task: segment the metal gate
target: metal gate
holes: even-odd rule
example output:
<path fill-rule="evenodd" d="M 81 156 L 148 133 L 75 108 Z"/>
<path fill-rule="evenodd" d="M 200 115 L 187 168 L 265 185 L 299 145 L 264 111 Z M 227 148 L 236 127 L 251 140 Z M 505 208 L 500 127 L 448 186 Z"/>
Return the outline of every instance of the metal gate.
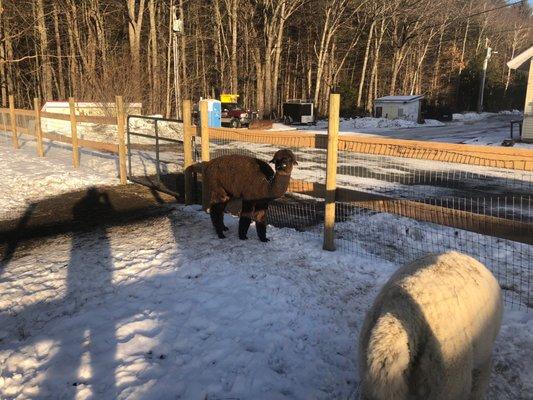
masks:
<path fill-rule="evenodd" d="M 183 122 L 179 120 L 148 116 L 130 115 L 127 119 L 128 180 L 141 184 L 182 199 L 184 192 L 184 160 L 183 137 Z M 193 137 L 194 158 L 197 159 L 197 151 Z"/>

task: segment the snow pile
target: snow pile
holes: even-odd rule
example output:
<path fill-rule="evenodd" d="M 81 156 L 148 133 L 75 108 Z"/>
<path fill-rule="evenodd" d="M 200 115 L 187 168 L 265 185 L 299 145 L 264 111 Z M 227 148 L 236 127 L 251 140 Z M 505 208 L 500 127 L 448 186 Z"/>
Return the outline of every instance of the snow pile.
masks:
<path fill-rule="evenodd" d="M 339 128 L 340 132 L 353 132 L 354 129 L 388 129 L 409 128 L 413 128 L 433 126 L 444 126 L 445 124 L 437 120 L 429 119 L 425 120 L 425 123 L 419 125 L 417 122 L 403 119 L 390 119 L 384 118 L 362 117 L 361 118 L 347 119 L 341 119 Z M 316 123 L 316 128 L 325 130 L 328 126 L 327 120 L 321 120 Z"/>
<path fill-rule="evenodd" d="M 497 115 L 496 113 L 486 112 L 479 113 L 473 112 L 466 112 L 462 113 L 453 113 L 452 118 L 455 121 L 459 121 L 466 122 L 483 120 Z"/>
<path fill-rule="evenodd" d="M 520 111 L 515 109 L 516 110 L 507 110 L 501 111 L 498 113 L 499 115 L 510 116 L 522 117 L 523 115 L 524 114 Z"/>
<path fill-rule="evenodd" d="M 290 131 L 297 130 L 297 127 L 284 124 L 285 123 L 275 123 L 277 122 L 273 123 L 271 129 L 268 130 L 275 131 Z"/>
<path fill-rule="evenodd" d="M 494 117 L 498 115 L 505 116 L 515 116 L 519 117 L 522 116 L 522 112 L 518 110 L 505 110 L 497 113 L 489 112 L 481 112 L 483 113 L 472 112 L 454 113 L 452 117 L 454 121 L 460 121 L 467 122 L 484 120 L 488 118 Z"/>
<path fill-rule="evenodd" d="M 427 126 L 443 126 L 444 124 L 436 120 L 427 119 L 425 124 L 419 124 L 415 121 L 400 119 L 373 118 L 369 117 L 365 117 L 363 118 L 357 118 L 352 121 L 352 126 L 357 129 L 360 128 L 407 128 Z"/>
<path fill-rule="evenodd" d="M 150 118 L 163 118 L 163 116 L 158 114 L 151 115 L 146 118 L 130 117 L 129 124 L 130 131 L 151 136 L 155 138 L 156 120 Z M 183 140 L 183 125 L 181 122 L 165 121 L 157 121 L 157 132 L 159 137 L 177 140 Z M 154 139 L 131 136 L 130 140 L 133 138 L 136 143 L 154 143 Z"/>

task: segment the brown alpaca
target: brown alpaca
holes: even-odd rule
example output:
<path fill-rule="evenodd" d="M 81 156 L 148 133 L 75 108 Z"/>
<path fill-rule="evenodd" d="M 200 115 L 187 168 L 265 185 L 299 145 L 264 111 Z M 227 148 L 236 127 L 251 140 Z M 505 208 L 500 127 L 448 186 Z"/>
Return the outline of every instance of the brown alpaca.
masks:
<path fill-rule="evenodd" d="M 265 162 L 256 158 L 242 155 L 225 155 L 206 162 L 200 163 L 193 166 L 193 170 L 203 173 L 209 192 L 210 216 L 216 232 L 219 238 L 225 238 L 224 231 L 228 230 L 223 221 L 226 205 L 232 198 L 242 198 L 242 209 L 239 222 L 239 237 L 242 241 L 247 239 L 247 233 L 252 220 L 255 220 L 258 237 L 262 242 L 267 242 L 265 218 L 269 203 L 275 199 L 283 196 L 288 187 L 293 166 L 297 164 L 295 155 L 289 150 L 283 149 L 277 151 L 270 162 L 275 164 L 275 171 Z"/>

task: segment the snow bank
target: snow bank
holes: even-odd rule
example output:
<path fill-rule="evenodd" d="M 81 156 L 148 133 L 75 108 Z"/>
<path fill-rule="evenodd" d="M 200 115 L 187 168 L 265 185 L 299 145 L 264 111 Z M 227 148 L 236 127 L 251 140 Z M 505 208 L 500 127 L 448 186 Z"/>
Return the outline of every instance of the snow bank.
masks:
<path fill-rule="evenodd" d="M 492 117 L 496 115 L 495 113 L 484 112 L 482 113 L 470 112 L 467 112 L 463 113 L 453 113 L 452 118 L 455 121 L 477 121 L 485 119 Z"/>
<path fill-rule="evenodd" d="M 367 117 L 360 117 L 362 118 L 346 119 L 341 119 L 339 128 L 340 132 L 353 132 L 354 129 L 385 129 L 412 128 L 434 126 L 444 126 L 445 124 L 437 120 L 429 119 L 425 120 L 425 123 L 419 125 L 417 122 L 403 119 L 391 119 Z M 328 125 L 327 120 L 319 120 L 313 129 L 327 130 Z"/>
<path fill-rule="evenodd" d="M 358 118 L 351 120 L 347 121 L 347 124 L 351 124 L 351 127 L 356 128 L 409 128 L 427 126 L 443 126 L 444 124 L 436 120 L 429 119 L 423 124 L 418 124 L 417 122 L 408 120 L 400 119 L 395 119 L 377 118 L 365 117 L 363 118 Z"/>
<path fill-rule="evenodd" d="M 501 111 L 497 114 L 501 115 L 505 115 L 521 117 L 523 116 L 523 113 L 521 111 L 517 110 L 503 110 L 505 111 Z"/>

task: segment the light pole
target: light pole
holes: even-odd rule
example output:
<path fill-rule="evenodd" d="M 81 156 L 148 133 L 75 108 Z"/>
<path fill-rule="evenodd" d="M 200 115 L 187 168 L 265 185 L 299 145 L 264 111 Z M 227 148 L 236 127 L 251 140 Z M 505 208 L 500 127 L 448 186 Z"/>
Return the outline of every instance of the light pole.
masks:
<path fill-rule="evenodd" d="M 483 106 L 484 92 L 486 76 L 488 64 L 489 58 L 490 60 L 492 53 L 497 54 L 496 50 L 493 52 L 491 47 L 486 46 L 486 55 L 484 60 L 480 86 L 478 100 L 478 105 L 477 110 L 480 114 L 483 110 Z"/>

